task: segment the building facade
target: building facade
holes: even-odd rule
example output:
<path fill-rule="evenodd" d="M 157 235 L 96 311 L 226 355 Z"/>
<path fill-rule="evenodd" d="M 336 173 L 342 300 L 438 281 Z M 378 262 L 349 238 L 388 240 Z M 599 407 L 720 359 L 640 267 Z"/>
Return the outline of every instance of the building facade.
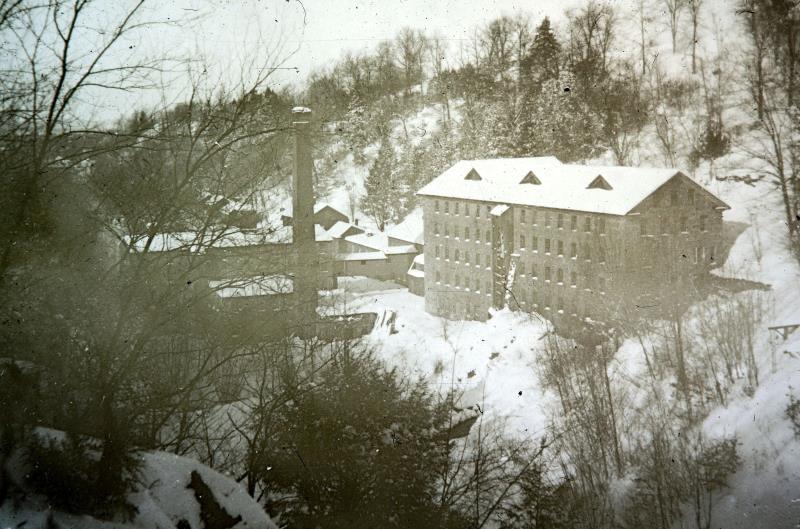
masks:
<path fill-rule="evenodd" d="M 486 319 L 491 307 L 505 307 L 542 314 L 549 319 L 569 318 L 605 320 L 607 310 L 668 291 L 675 282 L 700 282 L 709 269 L 719 264 L 723 212 L 729 206 L 679 171 L 670 169 L 648 169 L 567 165 L 549 158 L 461 161 L 418 192 L 423 206 L 426 311 L 451 318 Z"/>

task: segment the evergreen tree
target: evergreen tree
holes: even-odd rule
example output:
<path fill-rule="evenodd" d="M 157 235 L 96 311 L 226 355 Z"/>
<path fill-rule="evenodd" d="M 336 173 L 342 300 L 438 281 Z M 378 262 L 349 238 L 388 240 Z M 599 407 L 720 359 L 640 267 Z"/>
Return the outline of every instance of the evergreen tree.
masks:
<path fill-rule="evenodd" d="M 538 156 L 553 155 L 564 161 L 581 161 L 596 155 L 599 149 L 602 124 L 599 116 L 591 110 L 582 93 L 577 89 L 573 75 L 562 72 L 558 79 L 546 80 L 538 96 L 527 99 L 519 132 L 519 143 L 520 155 L 529 156 Z"/>
<path fill-rule="evenodd" d="M 538 90 L 545 81 L 558 78 L 560 69 L 559 67 L 561 47 L 551 28 L 549 18 L 545 17 L 537 29 L 530 51 L 523 61 L 522 65 L 522 78 L 526 85 L 531 86 L 534 92 L 538 92 Z"/>
<path fill-rule="evenodd" d="M 388 135 L 383 135 L 376 160 L 371 167 L 365 182 L 366 196 L 363 201 L 362 206 L 363 211 L 375 221 L 380 230 L 384 230 L 386 223 L 397 218 L 402 194 L 402 190 L 395 180 L 395 168 L 396 160 L 393 146 Z"/>
<path fill-rule="evenodd" d="M 347 528 L 398 527 L 442 527 L 444 508 L 436 502 L 438 471 L 443 468 L 449 455 L 437 433 L 447 428 L 448 407 L 445 400 L 434 401 L 423 382 L 408 382 L 386 369 L 369 354 L 347 352 L 335 358 L 312 387 L 298 390 L 288 405 L 277 412 L 279 416 L 272 429 L 275 434 L 272 452 L 264 457 L 272 469 L 264 474 L 266 487 L 275 499 L 272 506 L 294 527 Z"/>

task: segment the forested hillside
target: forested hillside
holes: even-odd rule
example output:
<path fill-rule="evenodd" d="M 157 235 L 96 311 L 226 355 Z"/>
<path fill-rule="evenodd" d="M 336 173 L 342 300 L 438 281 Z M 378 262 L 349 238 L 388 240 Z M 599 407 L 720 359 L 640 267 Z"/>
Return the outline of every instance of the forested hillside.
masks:
<path fill-rule="evenodd" d="M 405 23 L 394 37 L 347 53 L 286 89 L 272 79 L 284 62 L 253 53 L 238 77 L 226 78 L 201 56 L 184 62 L 136 57 L 134 43 L 155 38 L 175 20 L 153 21 L 137 0 L 113 9 L 99 0 L 0 1 L 0 60 L 8 74 L 0 82 L 0 220 L 0 526 L 31 527 L 243 528 L 284 527 L 590 528 L 789 527 L 800 519 L 800 363 L 800 331 L 782 338 L 767 327 L 800 322 L 796 291 L 800 280 L 800 7 L 794 0 L 634 0 L 625 4 L 584 0 L 553 21 L 524 10 L 494 16 L 454 40 Z M 714 272 L 713 287 L 689 303 L 676 302 L 659 317 L 640 317 L 647 307 L 623 307 L 617 326 L 587 325 L 584 335 L 562 336 L 538 314 L 496 309 L 487 322 L 451 321 L 425 313 L 423 299 L 392 283 L 348 276 L 320 294 L 319 313 L 374 312 L 386 321 L 360 340 L 311 338 L 298 331 L 270 334 L 269 327 L 283 312 L 234 310 L 219 293 L 246 275 L 233 264 L 242 240 L 260 249 L 287 242 L 281 215 L 290 202 L 295 104 L 313 108 L 315 198 L 383 230 L 417 207 L 416 191 L 459 159 L 556 155 L 563 162 L 676 167 L 731 205 L 725 216 L 730 254 Z M 86 108 L 103 91 L 132 95 L 161 89 L 160 104 L 120 109 L 125 118 L 113 123 L 97 119 Z M 257 273 L 288 275 L 289 252 L 257 254 Z"/>

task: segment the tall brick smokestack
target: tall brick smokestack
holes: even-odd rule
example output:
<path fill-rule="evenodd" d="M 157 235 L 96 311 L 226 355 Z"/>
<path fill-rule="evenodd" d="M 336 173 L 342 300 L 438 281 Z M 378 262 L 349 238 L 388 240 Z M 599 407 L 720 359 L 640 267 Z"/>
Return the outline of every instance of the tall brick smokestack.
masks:
<path fill-rule="evenodd" d="M 299 305 L 300 324 L 308 324 L 316 320 L 318 284 L 318 262 L 319 258 L 315 242 L 313 176 L 313 164 L 310 133 L 311 110 L 304 107 L 296 107 L 292 109 L 295 138 L 295 151 L 293 181 L 293 219 L 292 223 L 293 239 L 297 261 L 294 280 L 296 297 Z"/>

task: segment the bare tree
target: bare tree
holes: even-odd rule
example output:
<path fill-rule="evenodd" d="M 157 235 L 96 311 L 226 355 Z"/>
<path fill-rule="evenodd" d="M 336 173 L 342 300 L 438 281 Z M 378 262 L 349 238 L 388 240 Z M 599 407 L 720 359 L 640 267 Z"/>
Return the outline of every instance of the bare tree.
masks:
<path fill-rule="evenodd" d="M 663 5 L 666 10 L 668 18 L 668 27 L 671 35 L 672 49 L 674 54 L 677 50 L 676 41 L 677 43 L 677 35 L 680 25 L 681 12 L 685 9 L 687 0 L 663 0 Z"/>
<path fill-rule="evenodd" d="M 692 73 L 696 73 L 696 53 L 699 36 L 698 35 L 698 31 L 700 23 L 700 15 L 703 4 L 703 0 L 687 0 L 689 10 L 691 17 L 692 32 L 691 36 L 692 56 Z"/>

